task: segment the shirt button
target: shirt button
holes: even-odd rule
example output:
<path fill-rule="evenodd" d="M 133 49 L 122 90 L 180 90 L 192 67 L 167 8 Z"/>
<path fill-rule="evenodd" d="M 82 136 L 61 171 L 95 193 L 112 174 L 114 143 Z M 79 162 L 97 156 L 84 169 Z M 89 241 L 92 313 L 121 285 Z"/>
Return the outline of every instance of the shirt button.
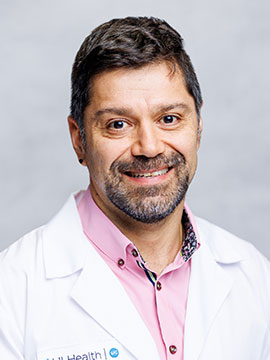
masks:
<path fill-rule="evenodd" d="M 124 260 L 123 259 L 119 259 L 118 262 L 118 266 L 121 267 L 125 264 Z"/>
<path fill-rule="evenodd" d="M 138 257 L 138 253 L 136 249 L 133 249 L 132 252 L 131 252 L 134 257 Z"/>
<path fill-rule="evenodd" d="M 162 288 L 162 286 L 160 282 L 158 280 L 156 284 L 156 288 L 159 292 Z"/>
<path fill-rule="evenodd" d="M 175 345 L 171 345 L 170 347 L 169 345 L 169 350 L 171 354 L 175 354 L 177 351 L 177 349 Z"/>

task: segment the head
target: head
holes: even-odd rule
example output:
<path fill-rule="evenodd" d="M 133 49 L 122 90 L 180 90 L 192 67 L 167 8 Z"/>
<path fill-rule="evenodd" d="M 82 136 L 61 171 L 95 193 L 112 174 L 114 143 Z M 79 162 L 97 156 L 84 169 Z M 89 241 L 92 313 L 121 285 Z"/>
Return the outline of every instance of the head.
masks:
<path fill-rule="evenodd" d="M 76 57 L 72 73 L 72 90 L 71 113 L 69 120 L 71 136 L 75 150 L 79 158 L 83 157 L 83 164 L 88 167 L 91 181 L 90 188 L 95 201 L 109 217 L 118 213 L 120 217 L 126 215 L 134 220 L 146 223 L 156 223 L 168 217 L 182 201 L 195 172 L 201 127 L 200 112 L 202 101 L 200 89 L 195 73 L 189 58 L 183 48 L 183 41 L 179 34 L 163 20 L 142 17 L 136 18 L 129 17 L 124 19 L 115 19 L 96 28 L 84 41 Z"/>
<path fill-rule="evenodd" d="M 199 121 L 202 98 L 199 84 L 193 67 L 189 57 L 184 49 L 183 40 L 179 33 L 170 26 L 166 21 L 151 17 L 128 17 L 120 19 L 114 19 L 105 23 L 94 29 L 90 35 L 86 37 L 77 54 L 73 65 L 72 78 L 71 116 L 77 123 L 80 129 L 83 141 L 85 142 L 84 113 L 86 106 L 90 103 L 92 94 L 92 85 L 94 77 L 99 74 L 107 71 L 121 68 L 132 69 L 137 69 L 149 64 L 165 61 L 171 64 L 174 69 L 178 66 L 182 73 L 187 90 L 194 100 L 197 116 Z"/>

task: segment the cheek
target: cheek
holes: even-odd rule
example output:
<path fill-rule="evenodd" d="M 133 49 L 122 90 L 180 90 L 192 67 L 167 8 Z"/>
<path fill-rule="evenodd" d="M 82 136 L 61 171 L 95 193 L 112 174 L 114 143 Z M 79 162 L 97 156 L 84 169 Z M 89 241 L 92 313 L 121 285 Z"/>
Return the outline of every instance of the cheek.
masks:
<path fill-rule="evenodd" d="M 119 143 L 115 141 L 110 141 L 112 140 L 104 138 L 94 142 L 88 149 L 88 155 L 89 169 L 91 172 L 91 168 L 94 176 L 98 175 L 100 177 L 106 176 L 109 172 L 110 167 L 112 163 L 122 155 L 124 151 L 123 146 Z"/>
<path fill-rule="evenodd" d="M 185 136 L 180 135 L 179 137 L 172 142 L 170 142 L 170 146 L 183 155 L 186 159 L 188 161 L 196 157 L 197 152 L 198 148 L 197 138 Z"/>
<path fill-rule="evenodd" d="M 171 141 L 171 147 L 175 150 L 183 155 L 186 161 L 186 165 L 187 165 L 190 176 L 190 181 L 191 181 L 195 173 L 197 165 L 197 154 L 198 146 L 197 135 L 195 136 L 193 132 L 192 136 L 188 136 L 189 134 L 183 135 L 185 134 L 179 134 L 178 138 L 172 143 Z"/>

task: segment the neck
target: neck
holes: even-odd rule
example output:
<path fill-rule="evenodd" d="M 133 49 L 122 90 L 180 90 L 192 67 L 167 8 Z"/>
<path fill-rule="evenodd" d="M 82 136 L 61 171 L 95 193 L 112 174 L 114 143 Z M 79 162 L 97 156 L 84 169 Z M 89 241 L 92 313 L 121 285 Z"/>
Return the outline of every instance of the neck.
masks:
<path fill-rule="evenodd" d="M 93 198 L 97 205 L 105 214 L 119 229 L 126 237 L 130 239 L 139 251 L 146 263 L 147 267 L 158 275 L 171 263 L 173 262 L 182 245 L 182 239 L 183 233 L 181 220 L 183 212 L 184 201 L 182 201 L 174 211 L 174 212 L 158 223 L 150 224 L 145 224 L 137 221 L 124 214 L 119 209 L 115 208 L 110 211 L 102 205 L 104 204 L 95 192 L 91 191 Z"/>
<path fill-rule="evenodd" d="M 136 221 L 133 229 L 130 227 L 122 227 L 116 224 L 119 228 L 134 244 L 138 249 L 143 258 L 146 262 L 148 268 L 159 276 L 165 268 L 171 263 L 173 262 L 182 245 L 182 239 L 183 233 L 181 219 L 182 219 L 183 205 L 179 206 L 172 214 L 162 221 L 157 224 L 141 224 Z"/>

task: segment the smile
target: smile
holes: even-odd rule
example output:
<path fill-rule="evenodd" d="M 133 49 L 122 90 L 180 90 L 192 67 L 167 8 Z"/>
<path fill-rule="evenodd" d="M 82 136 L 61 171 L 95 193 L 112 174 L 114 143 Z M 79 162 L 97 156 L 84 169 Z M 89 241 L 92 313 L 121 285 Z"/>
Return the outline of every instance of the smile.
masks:
<path fill-rule="evenodd" d="M 125 174 L 128 176 L 135 178 L 151 178 L 163 175 L 167 173 L 171 168 L 166 168 L 161 170 L 152 172 L 139 173 L 133 172 L 126 172 Z"/>

